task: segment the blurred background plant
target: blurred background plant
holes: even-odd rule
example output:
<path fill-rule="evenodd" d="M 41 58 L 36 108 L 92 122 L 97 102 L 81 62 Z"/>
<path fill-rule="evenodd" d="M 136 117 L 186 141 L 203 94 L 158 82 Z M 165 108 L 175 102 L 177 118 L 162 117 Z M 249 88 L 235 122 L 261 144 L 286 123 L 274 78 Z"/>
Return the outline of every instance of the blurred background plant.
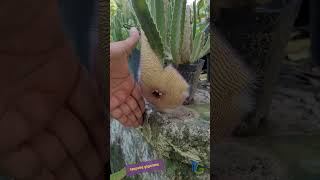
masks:
<path fill-rule="evenodd" d="M 133 11 L 129 0 L 111 0 L 110 3 L 110 41 L 113 42 L 122 40 L 126 39 L 129 35 L 128 29 L 126 27 L 138 26 L 138 24 Z"/>
<path fill-rule="evenodd" d="M 210 0 L 201 0 L 197 1 L 193 1 L 192 8 L 192 38 L 193 42 L 192 51 L 191 62 L 195 61 L 209 53 L 210 45 L 209 30 L 210 26 Z"/>

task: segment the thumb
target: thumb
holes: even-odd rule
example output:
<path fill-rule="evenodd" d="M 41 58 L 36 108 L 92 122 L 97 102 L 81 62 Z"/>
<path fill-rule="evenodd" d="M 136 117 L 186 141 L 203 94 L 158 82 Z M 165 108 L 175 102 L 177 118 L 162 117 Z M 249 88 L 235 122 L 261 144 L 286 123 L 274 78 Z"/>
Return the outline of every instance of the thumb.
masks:
<path fill-rule="evenodd" d="M 115 42 L 110 43 L 110 59 L 117 59 L 123 56 L 123 52 L 124 54 L 125 52 L 128 57 L 137 44 L 140 37 L 139 32 L 136 27 L 132 27 L 129 32 L 130 32 L 130 35 L 126 40 Z"/>
<path fill-rule="evenodd" d="M 124 47 L 128 55 L 131 54 L 132 51 L 135 47 L 138 42 L 139 38 L 140 38 L 139 31 L 136 29 L 138 28 L 132 27 L 129 32 L 130 34 L 130 35 L 126 40 L 122 41 L 124 45 L 123 47 Z"/>

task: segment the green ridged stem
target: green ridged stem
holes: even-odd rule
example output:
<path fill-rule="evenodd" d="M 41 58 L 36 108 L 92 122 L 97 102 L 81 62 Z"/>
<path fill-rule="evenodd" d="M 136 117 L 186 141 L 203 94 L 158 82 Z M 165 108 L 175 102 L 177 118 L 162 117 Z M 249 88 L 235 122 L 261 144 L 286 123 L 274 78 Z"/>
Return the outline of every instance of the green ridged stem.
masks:
<path fill-rule="evenodd" d="M 190 61 L 191 55 L 191 43 L 192 35 L 191 30 L 192 30 L 190 22 L 190 16 L 191 10 L 190 6 L 187 5 L 186 8 L 184 30 L 183 38 L 183 42 L 181 52 L 181 63 L 184 64 L 188 63 Z"/>
<path fill-rule="evenodd" d="M 194 1 L 193 4 L 193 40 L 195 37 L 196 31 L 196 27 L 197 23 L 196 22 L 197 18 L 197 14 L 196 1 Z"/>
<path fill-rule="evenodd" d="M 202 47 L 201 46 L 201 41 L 203 37 L 203 33 L 197 33 L 193 42 L 193 46 L 191 60 L 189 61 L 193 62 L 196 61 L 200 52 Z"/>
<path fill-rule="evenodd" d="M 160 34 L 154 22 L 148 7 L 146 0 L 131 0 L 133 8 L 141 26 L 141 27 L 145 34 L 151 47 L 155 53 L 159 58 L 161 62 L 159 63 L 164 64 L 163 60 L 164 58 L 164 48 Z"/>
<path fill-rule="evenodd" d="M 208 37 L 208 39 L 206 41 L 204 46 L 202 47 L 200 52 L 197 58 L 195 59 L 198 59 L 206 55 L 206 53 L 207 55 L 210 49 L 210 37 Z"/>
<path fill-rule="evenodd" d="M 186 0 L 178 0 L 174 1 L 173 15 L 171 25 L 171 43 L 170 41 L 172 57 L 175 64 L 180 64 L 181 62 L 181 51 L 183 38 L 184 30 L 185 14 L 186 4 Z"/>
<path fill-rule="evenodd" d="M 164 13 L 165 15 L 164 8 L 164 4 L 163 0 L 155 0 L 155 4 L 156 10 L 155 8 L 156 14 L 155 18 L 156 20 L 156 24 L 157 26 L 163 41 L 166 39 L 164 39 L 165 35 L 165 18 Z M 163 42 L 162 42 L 163 44 L 165 43 Z"/>

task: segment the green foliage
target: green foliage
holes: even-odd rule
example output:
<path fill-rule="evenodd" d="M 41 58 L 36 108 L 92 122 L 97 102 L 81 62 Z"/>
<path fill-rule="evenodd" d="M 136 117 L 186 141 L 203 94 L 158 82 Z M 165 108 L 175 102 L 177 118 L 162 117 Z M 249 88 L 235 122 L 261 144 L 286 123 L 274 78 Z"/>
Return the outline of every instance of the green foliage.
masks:
<path fill-rule="evenodd" d="M 186 4 L 186 0 L 131 0 L 135 13 L 143 31 L 144 31 L 152 48 L 163 62 L 169 61 L 175 64 L 192 63 L 208 53 L 210 46 L 209 35 L 205 33 L 206 28 L 209 28 L 209 0 L 200 0 L 198 3 L 194 2 L 192 8 Z"/>
<path fill-rule="evenodd" d="M 171 34 L 171 41 L 170 41 L 172 57 L 176 64 L 180 64 L 181 61 L 183 36 L 185 25 L 185 18 L 186 4 L 186 0 L 177 0 L 175 1 L 174 2 L 173 13 L 171 29 L 170 28 Z"/>
<path fill-rule="evenodd" d="M 151 14 L 149 10 L 148 3 L 144 0 L 132 0 L 132 6 L 138 19 L 141 26 L 148 40 L 151 47 L 155 52 L 159 59 L 163 60 L 164 56 L 163 39 L 162 41 L 161 36 L 157 26 L 154 21 L 155 21 Z M 152 6 L 151 4 L 151 8 L 152 10 Z"/>
<path fill-rule="evenodd" d="M 204 0 L 194 1 L 192 5 L 188 6 L 185 0 L 111 0 L 110 4 L 111 12 L 111 29 L 110 33 L 111 37 L 111 41 L 117 41 L 125 39 L 129 36 L 128 30 L 122 26 L 125 25 L 140 27 L 145 33 L 151 47 L 160 59 L 162 64 L 167 63 L 182 64 L 194 62 L 208 53 L 210 46 L 210 40 L 208 32 L 204 32 L 209 28 L 209 22 L 210 0 Z"/>
<path fill-rule="evenodd" d="M 110 3 L 110 27 L 111 25 L 110 32 L 110 40 L 111 42 L 118 41 L 126 39 L 129 35 L 128 29 L 127 29 L 123 26 L 138 26 L 132 7 L 128 1 L 129 0 L 111 0 Z"/>
<path fill-rule="evenodd" d="M 158 7 L 155 10 L 156 14 L 155 15 L 156 23 L 158 26 L 159 32 L 160 30 L 160 35 L 163 37 L 165 37 L 165 18 L 164 13 L 165 15 L 164 8 L 164 1 L 160 0 L 153 0 L 157 3 L 155 3 L 155 7 Z"/>
<path fill-rule="evenodd" d="M 112 17 L 116 14 L 117 8 L 117 6 L 115 0 L 111 0 L 110 3 L 110 16 Z"/>
<path fill-rule="evenodd" d="M 196 14 L 197 10 L 196 5 L 196 1 L 193 1 L 193 20 L 198 20 L 197 19 L 197 12 Z M 195 38 L 195 35 L 197 27 L 197 23 L 193 23 L 193 38 Z M 194 22 L 196 21 L 192 21 Z"/>
<path fill-rule="evenodd" d="M 172 160 L 168 159 L 165 159 L 165 161 L 166 173 L 170 176 L 174 176 L 176 173 L 177 168 L 175 164 Z"/>
<path fill-rule="evenodd" d="M 193 13 L 192 11 L 193 17 L 192 21 L 193 25 L 193 37 L 192 52 L 190 61 L 193 62 L 197 60 L 205 55 L 209 52 L 210 46 L 210 40 L 208 32 L 209 26 L 209 21 L 210 13 L 209 15 L 210 9 L 210 1 L 208 0 L 199 0 L 197 4 L 195 0 L 193 3 L 193 9 L 192 7 Z"/>
<path fill-rule="evenodd" d="M 124 168 L 119 171 L 110 175 L 110 180 L 121 180 L 126 177 L 126 168 Z"/>
<path fill-rule="evenodd" d="M 197 23 L 201 23 L 201 21 L 205 21 L 209 19 L 206 19 L 211 16 L 209 15 L 210 9 L 210 1 L 206 0 L 199 0 L 197 4 Z"/>
<path fill-rule="evenodd" d="M 195 31 L 195 36 L 193 40 L 193 44 L 191 57 L 190 61 L 193 62 L 207 54 L 210 48 L 210 39 L 209 37 L 205 35 L 205 29 L 208 28 L 209 25 L 205 26 L 207 27 L 198 28 L 200 29 L 196 32 Z"/>

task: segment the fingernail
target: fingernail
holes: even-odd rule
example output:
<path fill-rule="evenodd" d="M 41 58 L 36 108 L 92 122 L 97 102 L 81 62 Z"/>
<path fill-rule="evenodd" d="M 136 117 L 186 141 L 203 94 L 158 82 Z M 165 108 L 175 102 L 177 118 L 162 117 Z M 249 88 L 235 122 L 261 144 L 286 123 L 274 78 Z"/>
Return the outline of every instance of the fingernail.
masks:
<path fill-rule="evenodd" d="M 139 35 L 139 32 L 137 28 L 135 27 L 131 27 L 129 31 L 131 36 L 132 35 L 135 33 Z"/>

